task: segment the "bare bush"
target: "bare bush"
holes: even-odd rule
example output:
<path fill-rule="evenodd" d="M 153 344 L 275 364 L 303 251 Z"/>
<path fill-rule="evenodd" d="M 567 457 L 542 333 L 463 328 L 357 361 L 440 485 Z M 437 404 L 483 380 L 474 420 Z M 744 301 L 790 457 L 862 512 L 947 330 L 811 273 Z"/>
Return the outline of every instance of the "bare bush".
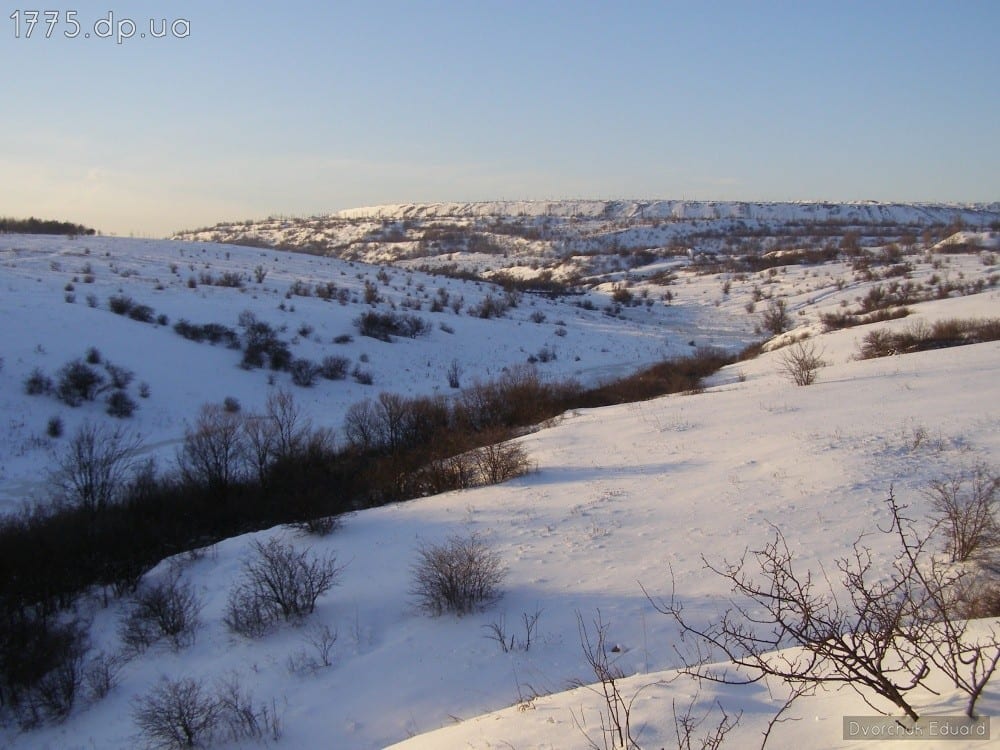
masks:
<path fill-rule="evenodd" d="M 297 529 L 307 534 L 318 536 L 327 536 L 340 527 L 341 522 L 339 517 L 334 515 L 327 515 L 308 518 L 302 521 L 295 522 L 292 526 Z"/>
<path fill-rule="evenodd" d="M 58 622 L 30 611 L 15 612 L 13 607 L 0 611 L 0 708 L 10 708 L 22 728 L 30 728 L 47 721 L 58 722 L 65 718 L 72 709 L 83 679 L 83 662 L 89 647 L 87 626 L 78 620 Z"/>
<path fill-rule="evenodd" d="M 67 405 L 74 407 L 80 406 L 84 401 L 93 401 L 100 392 L 105 382 L 104 376 L 99 372 L 81 360 L 77 359 L 67 363 L 58 371 L 55 389 L 56 396 Z"/>
<path fill-rule="evenodd" d="M 88 661 L 83 674 L 84 683 L 87 688 L 90 699 L 95 701 L 100 700 L 107 696 L 113 688 L 117 685 L 121 669 L 125 660 L 117 654 L 108 654 L 100 652 Z"/>
<path fill-rule="evenodd" d="M 992 471 L 984 464 L 978 464 L 970 470 L 951 474 L 929 483 L 926 493 L 931 501 L 933 512 L 947 536 L 946 549 L 953 562 L 965 562 L 976 552 L 1000 541 L 1000 521 L 997 517 L 997 511 L 1000 504 L 1000 475 Z"/>
<path fill-rule="evenodd" d="M 338 567 L 334 557 L 317 557 L 310 554 L 308 549 L 301 552 L 273 537 L 265 543 L 256 541 L 251 545 L 256 555 L 244 563 L 243 578 L 231 592 L 226 618 L 227 624 L 235 631 L 245 635 L 255 635 L 264 631 L 274 622 L 280 619 L 288 620 L 305 617 L 314 611 L 317 599 L 336 585 L 343 570 L 343 566 Z"/>
<path fill-rule="evenodd" d="M 218 698 L 207 691 L 201 682 L 192 678 L 185 678 L 178 680 L 164 680 L 146 695 L 133 702 L 133 718 L 139 728 L 148 748 L 152 750 L 179 750 L 185 748 L 208 746 L 218 734 L 222 717 L 222 706 Z"/>
<path fill-rule="evenodd" d="M 971 637 L 959 606 L 963 573 L 947 569 L 928 552 L 930 534 L 918 530 L 889 491 L 890 527 L 879 531 L 894 535 L 899 549 L 888 571 L 876 569 L 872 551 L 855 541 L 852 554 L 836 562 L 841 578 L 839 590 L 825 575 L 826 590 L 819 589 L 811 573 L 798 572 L 780 530 L 762 549 L 752 552 L 758 574 L 749 573 L 747 558 L 719 567 L 705 561 L 706 568 L 728 580 L 736 597 L 722 617 L 705 625 L 694 625 L 672 595 L 669 603 L 653 602 L 656 609 L 673 617 L 684 635 L 695 639 L 695 654 L 687 659 L 685 671 L 698 678 L 737 685 L 777 677 L 792 687 L 793 699 L 813 687 L 844 684 L 855 690 L 870 707 L 886 713 L 875 701 L 883 698 L 915 722 L 919 714 L 908 695 L 936 670 L 951 679 L 956 688 L 968 696 L 966 715 L 975 717 L 975 704 L 1000 663 L 1000 633 L 991 625 L 979 637 Z M 721 656 L 737 667 L 737 675 L 709 666 Z"/>
<path fill-rule="evenodd" d="M 774 335 L 780 334 L 788 330 L 792 324 L 792 320 L 787 310 L 787 305 L 783 299 L 772 299 L 769 304 L 767 309 L 762 314 L 762 325 L 764 329 Z"/>
<path fill-rule="evenodd" d="M 904 330 L 875 329 L 866 334 L 860 345 L 860 358 L 865 359 L 993 341 L 1000 339 L 1000 318 L 988 318 L 986 319 L 947 319 L 937 320 L 931 326 L 922 321 L 911 325 Z"/>
<path fill-rule="evenodd" d="M 413 314 L 401 314 L 392 312 L 382 313 L 372 310 L 362 314 L 354 322 L 360 334 L 387 342 L 391 342 L 394 336 L 400 336 L 411 338 L 429 334 L 432 327 L 425 319 Z"/>
<path fill-rule="evenodd" d="M 310 648 L 301 650 L 289 657 L 288 667 L 290 672 L 294 673 L 306 671 L 314 672 L 320 669 L 329 667 L 333 665 L 333 649 L 338 638 L 338 632 L 325 623 L 312 628 L 304 635 L 303 639 Z"/>
<path fill-rule="evenodd" d="M 504 654 L 516 651 L 529 651 L 532 644 L 536 639 L 538 621 L 542 612 L 541 608 L 536 608 L 535 612 L 530 615 L 526 612 L 522 613 L 522 622 L 524 629 L 524 637 L 519 639 L 516 633 L 511 633 L 508 638 L 505 616 L 501 617 L 486 627 L 489 631 L 486 637 L 497 642 Z"/>
<path fill-rule="evenodd" d="M 814 342 L 806 340 L 798 342 L 786 349 L 779 358 L 778 370 L 797 386 L 807 386 L 815 383 L 818 375 L 818 370 L 825 365 L 822 356 L 822 351 L 818 352 Z"/>
<path fill-rule="evenodd" d="M 951 680 L 955 688 L 967 696 L 966 717 L 976 718 L 975 706 L 1000 664 L 1000 633 L 996 623 L 985 626 L 980 635 L 971 635 L 962 601 L 965 591 L 966 571 L 942 564 L 935 558 L 924 554 L 927 538 L 915 532 L 913 521 L 903 515 L 903 509 L 890 491 L 889 502 L 892 522 L 889 532 L 896 534 L 902 552 L 895 568 L 905 574 L 906 590 L 903 598 L 914 608 L 908 626 L 900 634 L 916 654 Z"/>
<path fill-rule="evenodd" d="M 203 604 L 189 583 L 181 579 L 178 571 L 174 571 L 161 582 L 144 586 L 136 592 L 131 606 L 122 621 L 120 633 L 123 642 L 128 648 L 138 652 L 144 650 L 160 639 L 167 638 L 174 649 L 178 650 L 193 643 L 199 623 L 199 615 Z"/>
<path fill-rule="evenodd" d="M 495 601 L 499 596 L 498 588 L 506 576 L 506 570 L 499 554 L 489 548 L 477 534 L 465 537 L 452 536 L 445 543 L 437 545 L 425 544 L 418 549 L 418 559 L 413 568 L 413 582 L 411 591 L 420 607 L 430 614 L 437 616 L 447 612 L 452 612 L 460 616 L 471 612 L 479 607 Z"/>
<path fill-rule="evenodd" d="M 52 392 L 54 386 L 51 378 L 46 375 L 40 368 L 35 367 L 24 382 L 24 388 L 27 395 L 46 395 Z"/>
<path fill-rule="evenodd" d="M 107 397 L 107 413 L 113 417 L 122 419 L 131 417 L 137 408 L 137 404 L 128 394 L 125 390 L 115 390 Z"/>
<path fill-rule="evenodd" d="M 855 545 L 853 555 L 838 562 L 848 602 L 845 606 L 832 591 L 819 591 L 811 574 L 798 571 L 783 536 L 776 529 L 774 538 L 753 554 L 757 575 L 750 573 L 747 558 L 718 567 L 705 560 L 707 569 L 729 581 L 737 598 L 717 621 L 702 626 L 689 622 L 679 601 L 653 603 L 658 610 L 672 617 L 686 637 L 693 637 L 698 650 L 686 670 L 697 678 L 720 682 L 751 683 L 772 675 L 792 685 L 848 685 L 873 707 L 869 694 L 884 698 L 914 720 L 919 717 L 906 696 L 927 676 L 927 660 L 913 654 L 897 636 L 912 608 L 902 595 L 906 584 L 898 577 L 875 581 L 870 551 Z M 742 670 L 739 677 L 705 666 L 721 656 Z"/>
<path fill-rule="evenodd" d="M 742 711 L 733 716 L 726 712 L 720 702 L 716 701 L 715 705 L 720 715 L 718 722 L 712 725 L 699 736 L 699 732 L 710 714 L 698 716 L 693 712 L 698 699 L 697 693 L 682 711 L 678 711 L 676 700 L 672 701 L 672 710 L 676 741 L 678 750 L 692 750 L 696 747 L 700 750 L 718 750 L 723 744 L 727 735 L 737 726 L 742 716 Z"/>
<path fill-rule="evenodd" d="M 60 722 L 68 716 L 74 705 L 83 681 L 83 669 L 85 650 L 76 650 L 61 660 L 56 667 L 44 675 L 35 686 L 27 702 L 22 705 L 22 721 L 27 727 L 44 721 Z"/>
<path fill-rule="evenodd" d="M 261 598 L 257 597 L 252 589 L 246 586 L 238 585 L 231 590 L 228 597 L 225 614 L 223 619 L 228 628 L 234 632 L 247 638 L 259 638 L 266 634 L 273 624 L 274 620 L 271 610 Z"/>
<path fill-rule="evenodd" d="M 282 726 L 274 702 L 269 706 L 265 703 L 256 704 L 250 691 L 243 688 L 236 675 L 232 675 L 218 683 L 215 698 L 219 712 L 220 726 L 225 728 L 226 739 L 231 742 L 240 743 L 244 741 L 279 740 L 282 734 Z"/>
<path fill-rule="evenodd" d="M 528 473 L 532 468 L 531 462 L 522 446 L 513 442 L 504 442 L 482 446 L 473 452 L 474 460 L 482 481 L 488 484 L 497 484 Z"/>
<path fill-rule="evenodd" d="M 325 356 L 321 362 L 319 373 L 321 377 L 331 380 L 341 380 L 346 378 L 350 364 L 350 360 L 345 357 L 337 356 Z"/>
<path fill-rule="evenodd" d="M 62 495 L 70 504 L 94 511 L 100 510 L 117 501 L 133 468 L 135 455 L 142 445 L 139 438 L 121 427 L 113 428 L 86 422 L 72 438 L 51 479 Z"/>
<path fill-rule="evenodd" d="M 321 367 L 312 361 L 306 358 L 297 358 L 292 361 L 289 366 L 289 370 L 293 383 L 301 387 L 312 387 L 315 383 L 321 372 Z"/>
<path fill-rule="evenodd" d="M 450 388 L 456 389 L 460 387 L 460 381 L 463 370 L 462 366 L 457 359 L 453 359 L 447 370 L 447 380 Z"/>
<path fill-rule="evenodd" d="M 600 744 L 586 732 L 582 716 L 578 721 L 574 713 L 574 721 L 594 750 L 617 748 L 625 750 L 640 750 L 631 725 L 631 710 L 638 693 L 633 694 L 631 698 L 627 698 L 622 694 L 619 681 L 624 678 L 624 673 L 609 654 L 607 639 L 608 624 L 603 622 L 599 610 L 593 625 L 593 636 L 580 613 L 576 612 L 581 645 L 585 659 L 599 685 L 598 691 L 603 701 L 603 708 L 600 715 Z M 584 686 L 589 683 L 576 681 L 577 685 Z"/>

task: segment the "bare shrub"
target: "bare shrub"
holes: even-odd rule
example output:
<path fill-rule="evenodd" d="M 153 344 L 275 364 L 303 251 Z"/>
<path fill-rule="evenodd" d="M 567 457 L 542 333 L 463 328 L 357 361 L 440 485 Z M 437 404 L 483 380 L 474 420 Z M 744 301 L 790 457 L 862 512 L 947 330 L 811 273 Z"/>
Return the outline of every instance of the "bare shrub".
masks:
<path fill-rule="evenodd" d="M 97 654 L 88 661 L 83 674 L 83 679 L 91 700 L 97 701 L 106 697 L 117 684 L 121 669 L 124 664 L 124 659 L 116 654 L 107 654 L 102 651 Z"/>
<path fill-rule="evenodd" d="M 120 315 L 127 315 L 136 305 L 134 299 L 125 295 L 117 295 L 109 298 L 108 303 L 109 309 L 114 313 Z"/>
<path fill-rule="evenodd" d="M 593 625 L 593 636 L 585 623 L 581 614 L 576 612 L 581 646 L 586 661 L 599 685 L 599 694 L 604 701 L 600 719 L 600 744 L 586 732 L 582 718 L 578 721 L 574 713 L 574 722 L 584 734 L 592 748 L 620 748 L 628 750 L 640 750 L 632 730 L 631 721 L 631 709 L 638 692 L 628 699 L 623 695 L 618 683 L 625 675 L 609 655 L 607 640 L 608 623 L 603 622 L 599 611 Z M 578 686 L 587 685 L 582 681 L 575 681 Z"/>
<path fill-rule="evenodd" d="M 522 622 L 524 629 L 524 637 L 519 639 L 516 633 L 511 633 L 508 638 L 505 616 L 501 616 L 498 620 L 486 626 L 489 631 L 486 637 L 497 642 L 503 653 L 510 653 L 516 651 L 530 651 L 531 645 L 536 639 L 537 628 L 539 619 L 542 612 L 538 607 L 533 614 L 522 613 Z"/>
<path fill-rule="evenodd" d="M 256 555 L 244 563 L 242 579 L 231 592 L 225 621 L 234 631 L 251 636 L 262 633 L 273 623 L 280 619 L 287 620 L 305 617 L 313 612 L 317 599 L 338 583 L 344 566 L 337 567 L 335 557 L 318 557 L 311 555 L 308 549 L 301 551 L 272 537 L 265 543 L 256 541 L 251 544 Z"/>
<path fill-rule="evenodd" d="M 685 671 L 697 678 L 732 684 L 749 683 L 775 676 L 791 686 L 794 698 L 818 686 L 843 684 L 853 688 L 870 707 L 883 711 L 873 700 L 885 699 L 915 721 L 919 716 L 908 694 L 937 670 L 967 695 L 966 716 L 975 718 L 975 704 L 1000 664 L 1000 635 L 993 624 L 978 636 L 971 636 L 961 606 L 963 572 L 948 568 L 927 551 L 931 534 L 918 531 L 889 490 L 890 526 L 878 530 L 895 536 L 899 549 L 887 572 L 876 568 L 872 551 L 856 541 L 851 555 L 838 561 L 843 597 L 825 575 L 827 590 L 819 591 L 812 574 L 795 571 L 791 554 L 780 532 L 753 556 L 759 572 L 755 577 L 747 571 L 746 558 L 719 568 L 706 561 L 706 567 L 729 581 L 738 600 L 717 620 L 702 627 L 691 624 L 672 595 L 669 603 L 653 603 L 658 610 L 672 616 L 685 636 L 695 637 L 696 657 L 687 661 Z M 737 667 L 737 675 L 707 666 L 721 654 Z M 799 649 L 780 651 L 791 645 Z"/>
<path fill-rule="evenodd" d="M 312 387 L 315 383 L 321 372 L 321 367 L 312 361 L 306 358 L 298 358 L 293 360 L 289 366 L 289 370 L 293 383 L 301 387 Z"/>
<path fill-rule="evenodd" d="M 273 703 L 269 706 L 265 703 L 256 704 L 250 691 L 243 688 L 236 675 L 232 675 L 218 683 L 215 698 L 219 713 L 219 725 L 225 728 L 226 739 L 231 742 L 240 743 L 244 741 L 279 740 L 282 735 L 281 720 Z"/>
<path fill-rule="evenodd" d="M 421 608 L 435 617 L 449 611 L 461 616 L 496 600 L 500 594 L 498 588 L 506 576 L 506 569 L 499 554 L 489 548 L 477 534 L 465 537 L 452 536 L 445 543 L 437 545 L 425 544 L 418 549 L 418 559 L 413 568 L 413 582 L 411 591 Z"/>
<path fill-rule="evenodd" d="M 267 483 L 269 473 L 276 463 L 297 458 L 309 451 L 324 451 L 332 448 L 334 436 L 331 430 L 313 427 L 311 420 L 305 416 L 289 391 L 279 389 L 268 395 L 264 414 L 247 414 L 241 423 L 241 428 L 244 453 L 244 460 L 257 475 L 257 479 L 263 484 Z"/>
<path fill-rule="evenodd" d="M 117 501 L 133 468 L 135 455 L 141 446 L 140 438 L 119 427 L 112 428 L 86 422 L 73 437 L 51 478 L 54 484 L 69 503 L 94 511 L 100 510 Z"/>
<path fill-rule="evenodd" d="M 392 312 L 384 313 L 377 312 L 372 310 L 364 313 L 354 321 L 360 335 L 374 338 L 387 342 L 391 342 L 393 336 L 401 336 L 411 338 L 429 334 L 432 327 L 425 319 L 413 314 L 401 314 Z"/>
<path fill-rule="evenodd" d="M 940 523 L 947 537 L 946 548 L 953 562 L 965 562 L 976 552 L 1000 541 L 1000 521 L 997 517 L 997 511 L 1000 504 L 1000 475 L 992 471 L 984 464 L 980 463 L 968 471 L 953 473 L 930 482 L 925 493 L 930 499 L 935 517 Z"/>
<path fill-rule="evenodd" d="M 864 359 L 993 341 L 1000 339 L 1000 318 L 989 318 L 985 319 L 939 319 L 929 326 L 924 322 L 912 324 L 902 331 L 892 331 L 888 329 L 877 329 L 867 333 L 860 345 L 860 358 Z"/>
<path fill-rule="evenodd" d="M 797 386 L 807 386 L 815 383 L 818 375 L 818 370 L 825 365 L 822 356 L 822 351 L 818 352 L 814 342 L 806 340 L 798 342 L 786 349 L 779 358 L 778 370 Z"/>
<path fill-rule="evenodd" d="M 107 397 L 107 413 L 113 417 L 122 419 L 131 417 L 137 408 L 137 404 L 128 394 L 125 390 L 115 390 Z"/>
<path fill-rule="evenodd" d="M 333 665 L 333 649 L 338 638 L 338 631 L 325 624 L 318 624 L 307 631 L 303 638 L 304 642 L 311 648 L 298 651 L 289 658 L 288 667 L 291 673 L 306 671 L 313 672 Z"/>
<path fill-rule="evenodd" d="M 482 481 L 487 484 L 497 484 L 528 473 L 533 468 L 526 452 L 520 444 L 512 442 L 504 442 L 483 446 L 475 450 L 472 454 Z"/>
<path fill-rule="evenodd" d="M 73 708 L 80 688 L 83 682 L 83 666 L 85 651 L 79 650 L 67 655 L 53 670 L 44 675 L 36 685 L 29 701 L 32 725 L 36 720 L 58 722 L 65 719 Z"/>
<path fill-rule="evenodd" d="M 319 373 L 321 377 L 331 380 L 341 380 L 346 378 L 350 364 L 349 358 L 338 356 L 325 356 L 321 362 Z"/>
<path fill-rule="evenodd" d="M 207 691 L 201 682 L 192 678 L 176 680 L 165 679 L 150 692 L 133 702 L 133 718 L 149 748 L 153 750 L 171 750 L 209 745 L 217 735 L 222 717 L 222 706 L 218 698 Z"/>
<path fill-rule="evenodd" d="M 60 416 L 53 416 L 48 420 L 46 428 L 46 434 L 52 438 L 58 438 L 62 436 L 64 432 L 64 423 Z"/>
<path fill-rule="evenodd" d="M 861 359 L 867 359 L 888 356 L 892 356 L 899 353 L 898 347 L 898 343 L 892 332 L 887 329 L 875 329 L 867 333 L 859 346 Z"/>
<path fill-rule="evenodd" d="M 460 381 L 462 373 L 462 367 L 457 359 L 453 359 L 447 370 L 447 380 L 450 388 L 456 389 L 460 387 Z"/>
<path fill-rule="evenodd" d="M 670 603 L 654 602 L 658 610 L 673 617 L 686 638 L 694 637 L 698 655 L 686 665 L 688 673 L 709 681 L 751 683 L 772 675 L 791 685 L 848 685 L 875 708 L 868 694 L 884 698 L 914 720 L 919 717 L 906 695 L 927 676 L 926 659 L 912 653 L 897 636 L 913 606 L 904 598 L 905 582 L 898 576 L 876 581 L 870 551 L 855 545 L 853 555 L 838 562 L 848 602 L 845 606 L 832 591 L 818 591 L 813 577 L 796 570 L 785 539 L 777 529 L 773 538 L 753 554 L 757 575 L 750 573 L 747 558 L 719 567 L 705 561 L 707 569 L 729 581 L 738 600 L 716 621 L 700 627 L 688 621 L 681 604 L 671 597 Z M 721 656 L 744 671 L 732 676 L 706 666 Z"/>
<path fill-rule="evenodd" d="M 1000 666 L 1000 634 L 995 623 L 986 625 L 978 635 L 970 635 L 964 600 L 967 593 L 968 571 L 942 564 L 938 559 L 924 553 L 928 538 L 915 530 L 913 521 L 903 515 L 905 508 L 899 505 L 890 491 L 889 501 L 892 523 L 888 532 L 896 534 L 902 552 L 895 567 L 903 572 L 906 585 L 904 597 L 912 605 L 914 613 L 900 635 L 917 655 L 952 681 L 955 688 L 967 696 L 965 715 L 971 719 L 976 718 L 975 706 L 990 680 Z"/>
<path fill-rule="evenodd" d="M 783 299 L 772 299 L 769 303 L 768 307 L 762 314 L 762 327 L 767 331 L 774 335 L 780 334 L 788 330 L 792 324 L 792 320 L 787 310 L 787 305 Z"/>
<path fill-rule="evenodd" d="M 189 583 L 181 579 L 178 571 L 174 571 L 161 582 L 143 586 L 136 592 L 131 606 L 122 621 L 120 635 L 124 644 L 133 651 L 141 652 L 160 639 L 166 638 L 174 649 L 178 650 L 193 643 L 199 623 L 199 615 L 203 604 Z"/>
<path fill-rule="evenodd" d="M 322 516 L 312 517 L 305 520 L 294 523 L 294 527 L 305 533 L 317 536 L 327 536 L 340 527 L 340 519 L 336 516 L 331 515 L 329 516 Z"/>
<path fill-rule="evenodd" d="M 93 401 L 96 397 L 104 384 L 104 378 L 102 374 L 77 358 L 67 363 L 58 371 L 55 391 L 58 398 L 69 406 L 76 407 L 86 401 Z"/>
<path fill-rule="evenodd" d="M 24 382 L 24 390 L 27 395 L 46 395 L 52 392 L 54 386 L 51 378 L 46 375 L 40 368 L 36 367 L 31 372 Z"/>
<path fill-rule="evenodd" d="M 223 619 L 228 628 L 234 632 L 247 638 L 259 638 L 266 634 L 274 623 L 274 619 L 270 610 L 262 599 L 256 596 L 254 591 L 246 586 L 240 585 L 233 588 L 229 594 Z"/>
<path fill-rule="evenodd" d="M 696 715 L 694 710 L 699 698 L 697 692 L 683 711 L 678 711 L 676 700 L 672 700 L 671 706 L 677 746 L 679 750 L 692 750 L 696 747 L 700 750 L 718 750 L 724 743 L 726 737 L 738 724 L 742 716 L 742 710 L 733 716 L 727 713 L 720 702 L 716 700 L 715 705 L 720 715 L 717 723 L 713 724 L 699 736 L 699 732 L 712 712 L 700 716 Z M 762 748 L 766 745 L 767 737 L 770 731 L 770 726 L 764 736 Z"/>
<path fill-rule="evenodd" d="M 42 723 L 62 721 L 72 710 L 83 681 L 83 665 L 89 647 L 87 627 L 78 620 L 61 623 L 37 615 L 25 613 L 19 616 L 5 612 L 0 635 L 0 706 L 11 708 L 19 724 L 26 730 Z"/>

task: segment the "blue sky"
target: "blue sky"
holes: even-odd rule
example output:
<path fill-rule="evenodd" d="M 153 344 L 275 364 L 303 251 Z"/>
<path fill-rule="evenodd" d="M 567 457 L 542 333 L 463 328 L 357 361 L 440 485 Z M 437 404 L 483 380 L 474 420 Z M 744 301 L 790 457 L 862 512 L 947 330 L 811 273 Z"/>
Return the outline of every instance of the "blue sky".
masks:
<path fill-rule="evenodd" d="M 79 221 L 111 233 L 153 236 L 221 221 L 280 214 L 305 215 L 379 203 L 454 200 L 647 197 L 730 200 L 874 200 L 971 202 L 1000 200 L 1000 56 L 995 54 L 1000 2 L 544 2 L 338 2 L 326 3 L 104 2 L 64 7 L 49 39 L 41 22 L 27 39 L 25 12 L 8 3 L 0 20 L 0 215 L 35 215 Z M 107 15 L 136 22 L 136 36 L 118 45 L 91 32 Z M 188 37 L 140 38 L 151 19 L 190 22 Z M 69 24 L 66 10 L 75 10 L 81 35 Z"/>

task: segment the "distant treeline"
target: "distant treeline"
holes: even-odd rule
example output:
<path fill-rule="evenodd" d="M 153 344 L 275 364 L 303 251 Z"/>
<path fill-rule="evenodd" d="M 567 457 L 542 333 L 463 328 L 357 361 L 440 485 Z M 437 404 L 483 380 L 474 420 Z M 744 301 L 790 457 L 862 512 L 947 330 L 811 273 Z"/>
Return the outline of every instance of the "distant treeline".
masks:
<path fill-rule="evenodd" d="M 49 234 L 74 235 L 94 235 L 96 231 L 83 225 L 68 222 L 40 219 L 33 217 L 26 219 L 19 219 L 8 217 L 0 217 L 0 233 Z"/>

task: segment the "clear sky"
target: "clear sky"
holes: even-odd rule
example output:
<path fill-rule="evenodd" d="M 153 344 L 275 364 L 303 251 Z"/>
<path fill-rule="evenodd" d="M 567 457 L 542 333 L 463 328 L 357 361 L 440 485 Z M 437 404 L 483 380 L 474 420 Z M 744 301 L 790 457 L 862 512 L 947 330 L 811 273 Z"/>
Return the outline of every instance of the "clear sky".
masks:
<path fill-rule="evenodd" d="M 60 11 L 48 39 L 43 16 L 28 39 L 28 17 L 18 5 L 4 5 L 0 30 L 0 215 L 34 215 L 80 222 L 110 233 L 161 236 L 178 229 L 275 214 L 307 215 L 370 204 L 454 200 L 589 198 L 671 198 L 737 200 L 859 200 L 975 202 L 1000 200 L 1000 1 L 927 2 L 622 1 L 294 2 L 74 1 Z M 97 34 L 129 30 L 126 20 L 135 22 L 135 36 L 120 43 Z"/>

